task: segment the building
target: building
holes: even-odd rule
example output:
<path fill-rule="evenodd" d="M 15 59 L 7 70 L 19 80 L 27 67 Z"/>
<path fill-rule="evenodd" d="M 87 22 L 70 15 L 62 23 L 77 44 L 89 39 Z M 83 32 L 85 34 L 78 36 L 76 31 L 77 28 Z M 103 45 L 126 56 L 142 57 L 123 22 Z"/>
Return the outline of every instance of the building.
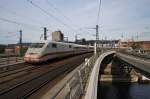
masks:
<path fill-rule="evenodd" d="M 140 49 L 149 50 L 150 50 L 150 41 L 129 41 L 127 42 L 122 42 L 120 43 L 120 47 L 132 47 L 134 45 L 138 46 Z"/>
<path fill-rule="evenodd" d="M 99 47 L 108 48 L 114 48 L 118 47 L 119 41 L 120 40 L 98 40 L 98 42 L 97 42 Z M 77 41 L 74 43 L 79 44 L 86 45 L 90 45 L 94 46 L 94 42 L 95 44 L 96 40 L 88 40 L 83 39 L 79 40 L 75 40 Z"/>
<path fill-rule="evenodd" d="M 20 44 L 19 43 L 15 44 L 8 44 L 5 48 L 4 52 L 7 54 L 7 53 L 12 54 L 17 54 L 17 56 L 20 52 Z M 22 52 L 24 55 L 27 50 L 28 48 L 29 47 L 31 46 L 31 43 L 23 43 L 21 44 L 22 46 Z"/>
<path fill-rule="evenodd" d="M 0 54 L 5 52 L 6 45 L 4 45 L 0 44 Z"/>
<path fill-rule="evenodd" d="M 56 41 L 60 42 L 64 41 L 64 36 L 62 32 L 60 31 L 54 31 L 56 32 L 52 32 L 52 41 Z"/>
<path fill-rule="evenodd" d="M 128 45 L 131 46 L 134 44 L 137 45 L 142 49 L 146 50 L 150 50 L 150 41 L 137 41 L 133 42 L 129 42 Z"/>
<path fill-rule="evenodd" d="M 128 42 L 123 42 L 120 40 L 119 39 L 118 48 L 125 48 L 129 47 Z"/>

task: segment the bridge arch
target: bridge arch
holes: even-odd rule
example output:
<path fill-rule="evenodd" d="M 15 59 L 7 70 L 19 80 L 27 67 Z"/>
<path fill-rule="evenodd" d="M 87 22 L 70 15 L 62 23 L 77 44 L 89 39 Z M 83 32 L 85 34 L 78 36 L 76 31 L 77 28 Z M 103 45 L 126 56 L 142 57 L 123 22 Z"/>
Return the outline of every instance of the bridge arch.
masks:
<path fill-rule="evenodd" d="M 98 79 L 100 69 L 100 65 L 105 58 L 110 55 L 112 55 L 116 53 L 115 51 L 110 51 L 105 53 L 104 53 L 100 55 L 95 64 L 91 73 L 89 80 L 89 82 L 85 96 L 85 99 L 97 99 L 97 93 Z"/>

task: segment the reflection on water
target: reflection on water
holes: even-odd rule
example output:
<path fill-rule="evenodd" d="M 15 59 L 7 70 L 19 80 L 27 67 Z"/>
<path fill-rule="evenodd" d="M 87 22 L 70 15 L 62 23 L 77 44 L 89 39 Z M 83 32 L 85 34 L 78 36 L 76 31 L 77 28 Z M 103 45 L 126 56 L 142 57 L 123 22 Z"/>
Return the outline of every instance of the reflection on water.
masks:
<path fill-rule="evenodd" d="M 126 84 L 128 83 L 124 84 L 105 84 L 107 83 L 99 85 L 98 90 L 98 99 L 150 99 L 150 85 L 146 84 L 140 84 L 142 85 L 136 84 Z"/>

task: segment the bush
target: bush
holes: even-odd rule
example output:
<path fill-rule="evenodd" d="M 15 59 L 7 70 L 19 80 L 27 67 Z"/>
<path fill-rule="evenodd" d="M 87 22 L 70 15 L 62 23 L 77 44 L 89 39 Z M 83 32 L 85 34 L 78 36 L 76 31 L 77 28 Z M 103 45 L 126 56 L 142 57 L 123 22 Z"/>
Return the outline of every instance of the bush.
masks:
<path fill-rule="evenodd" d="M 0 45 L 0 52 L 1 54 L 5 52 L 5 50 L 6 46 L 2 45 Z"/>
<path fill-rule="evenodd" d="M 21 56 L 24 56 L 28 48 L 26 46 L 25 48 L 21 48 Z"/>
<path fill-rule="evenodd" d="M 135 43 L 134 43 L 131 45 L 132 49 L 140 49 L 140 45 Z"/>

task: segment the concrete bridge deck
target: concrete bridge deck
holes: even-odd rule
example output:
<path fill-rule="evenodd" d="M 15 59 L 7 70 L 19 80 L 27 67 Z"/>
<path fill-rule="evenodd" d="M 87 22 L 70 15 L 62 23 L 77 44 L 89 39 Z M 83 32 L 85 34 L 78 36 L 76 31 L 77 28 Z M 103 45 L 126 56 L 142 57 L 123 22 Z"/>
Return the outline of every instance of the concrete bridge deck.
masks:
<path fill-rule="evenodd" d="M 147 59 L 134 56 L 126 54 L 120 53 L 117 52 L 116 54 L 118 58 L 119 58 L 129 64 L 133 67 L 139 70 L 141 73 L 149 78 L 150 78 L 150 59 Z"/>

